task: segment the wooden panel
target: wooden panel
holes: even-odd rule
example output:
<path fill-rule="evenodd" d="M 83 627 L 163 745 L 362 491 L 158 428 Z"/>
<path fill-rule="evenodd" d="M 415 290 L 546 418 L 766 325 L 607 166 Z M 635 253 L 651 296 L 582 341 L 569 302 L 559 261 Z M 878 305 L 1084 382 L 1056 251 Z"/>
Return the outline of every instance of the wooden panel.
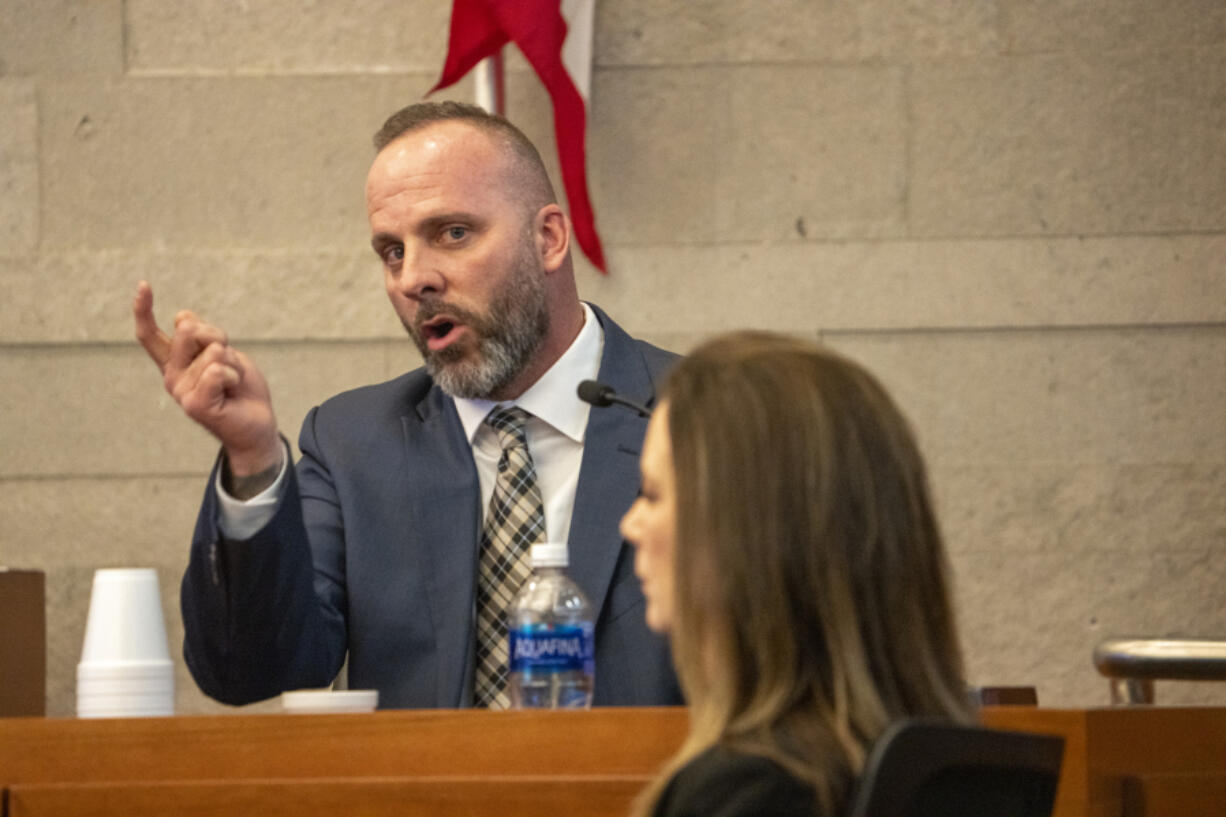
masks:
<path fill-rule="evenodd" d="M 27 809 L 52 801 L 39 798 L 83 796 L 79 784 L 105 784 L 152 799 L 175 787 L 233 785 L 243 796 L 260 798 L 272 780 L 289 789 L 295 780 L 315 788 L 320 802 L 332 803 L 354 794 L 346 785 L 370 786 L 372 780 L 449 779 L 540 777 L 544 768 L 553 779 L 572 777 L 648 780 L 680 744 L 688 725 L 683 708 L 609 708 L 582 712 L 392 711 L 353 715 L 245 715 L 108 720 L 0 719 L 0 786 L 14 787 L 13 799 Z M 1084 710 L 1049 710 L 1030 707 L 996 707 L 982 710 L 982 722 L 992 727 L 1062 735 L 1066 743 L 1055 817 L 1121 817 L 1126 780 L 1132 777 L 1226 774 L 1226 708 L 1121 707 Z M 1148 802 L 1159 796 L 1198 807 L 1191 788 L 1169 781 L 1144 789 Z M 400 801 L 404 792 L 385 782 L 370 788 L 372 803 Z M 445 799 L 448 786 L 418 782 L 412 785 L 435 785 L 433 797 Z M 96 809 L 63 807 L 62 812 L 92 813 Z"/>
<path fill-rule="evenodd" d="M 0 566 L 0 717 L 43 716 L 46 710 L 46 636 L 45 613 L 45 577 L 41 571 L 10 570 Z"/>
<path fill-rule="evenodd" d="M 1082 710 L 1051 710 L 1006 707 L 982 710 L 982 721 L 992 727 L 1063 735 L 1066 741 L 1061 780 L 1054 817 L 1119 817 L 1125 808 L 1125 782 L 1129 777 L 1155 775 L 1226 774 L 1226 708 L 1186 707 L 1117 706 Z M 1226 814 L 1226 806 L 1219 805 L 1214 815 Z"/>
<path fill-rule="evenodd" d="M 0 784 L 33 783 L 244 779 L 433 776 L 531 775 L 546 767 L 556 774 L 652 775 L 679 746 L 688 724 L 684 708 L 605 708 L 582 712 L 494 712 L 470 710 L 392 711 L 346 715 L 248 715 L 90 720 L 28 719 L 0 720 Z"/>
<path fill-rule="evenodd" d="M 1053 811 L 1053 817 L 1084 817 L 1089 814 L 1086 719 L 1084 710 L 1049 710 L 1030 707 L 1001 707 L 981 709 L 981 721 L 987 726 L 1000 729 L 1058 735 L 1065 739 L 1060 779 Z"/>
<path fill-rule="evenodd" d="M 1104 771 L 1138 774 L 1143 773 L 1226 772 L 1226 709 L 1206 707 L 1121 706 L 1087 711 L 1088 727 L 1093 740 L 1092 751 L 1096 767 Z"/>
<path fill-rule="evenodd" d="M 384 779 L 209 781 L 191 783 L 41 784 L 14 786 L 10 792 L 9 817 L 60 817 L 67 814 L 87 814 L 93 817 L 160 817 L 169 813 L 186 817 L 226 817 L 248 814 L 264 817 L 334 817 L 341 814 L 396 817 L 449 817 L 453 815 L 496 815 L 500 817 L 538 817 L 542 814 L 572 814 L 580 802 L 585 817 L 626 817 L 634 798 L 647 782 L 647 777 L 589 777 Z"/>
<path fill-rule="evenodd" d="M 1226 812 L 1226 772 L 1215 774 L 1180 774 L 1144 775 L 1126 778 L 1123 788 L 1123 817 L 1219 817 Z M 1219 756 L 1221 766 L 1226 767 L 1226 757 Z"/>
<path fill-rule="evenodd" d="M 984 687 L 970 687 L 971 698 L 981 707 L 1014 706 L 1027 706 L 1038 707 L 1037 689 L 1032 686 L 986 686 Z"/>
<path fill-rule="evenodd" d="M 1092 765 L 1091 796 L 1113 805 L 1115 814 L 1120 814 L 1125 807 L 1125 782 L 1128 777 L 1167 774 L 1181 775 L 1198 773 L 1215 774 L 1226 772 L 1226 710 L 1206 707 L 1173 708 L 1146 706 L 1122 706 L 1092 710 L 1087 713 L 1090 737 L 1089 755 Z M 1226 814 L 1226 805 L 1219 804 L 1214 815 Z"/>

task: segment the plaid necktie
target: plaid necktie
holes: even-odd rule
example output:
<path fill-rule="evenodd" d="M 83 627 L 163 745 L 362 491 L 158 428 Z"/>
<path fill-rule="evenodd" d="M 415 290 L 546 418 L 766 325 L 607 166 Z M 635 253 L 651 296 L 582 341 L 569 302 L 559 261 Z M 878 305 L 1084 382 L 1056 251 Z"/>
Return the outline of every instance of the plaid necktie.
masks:
<path fill-rule="evenodd" d="M 510 706 L 506 687 L 509 670 L 508 649 L 508 613 L 511 602 L 530 572 L 529 548 L 532 544 L 545 541 L 544 509 L 533 462 L 527 445 L 524 427 L 529 415 L 519 407 L 495 408 L 483 421 L 496 431 L 501 449 L 494 489 L 483 527 L 476 594 L 476 655 L 474 697 L 475 706 L 501 710 Z"/>

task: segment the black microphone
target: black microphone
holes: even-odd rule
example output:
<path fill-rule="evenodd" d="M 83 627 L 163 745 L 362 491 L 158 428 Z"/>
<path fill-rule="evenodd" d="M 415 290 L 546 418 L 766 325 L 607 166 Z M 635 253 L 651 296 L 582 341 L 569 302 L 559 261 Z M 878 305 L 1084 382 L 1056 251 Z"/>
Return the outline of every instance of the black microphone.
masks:
<path fill-rule="evenodd" d="M 614 404 L 619 404 L 633 410 L 643 417 L 650 417 L 650 411 L 640 404 L 618 395 L 612 387 L 594 380 L 584 380 L 579 383 L 577 390 L 578 397 L 585 402 L 597 407 L 605 407 Z"/>

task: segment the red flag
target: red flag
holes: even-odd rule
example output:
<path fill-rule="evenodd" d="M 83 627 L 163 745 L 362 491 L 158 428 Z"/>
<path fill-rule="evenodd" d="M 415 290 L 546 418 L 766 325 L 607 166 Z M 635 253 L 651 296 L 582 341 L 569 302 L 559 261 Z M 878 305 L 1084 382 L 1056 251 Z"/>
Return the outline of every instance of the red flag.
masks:
<path fill-rule="evenodd" d="M 430 93 L 454 84 L 483 59 L 494 54 L 508 42 L 514 42 L 532 66 L 550 95 L 554 110 L 555 137 L 561 170 L 577 241 L 591 262 L 604 273 L 606 267 L 587 188 L 585 156 L 586 106 L 582 96 L 563 62 L 562 51 L 567 34 L 567 24 L 560 10 L 560 0 L 453 0 L 448 52 L 441 77 Z"/>

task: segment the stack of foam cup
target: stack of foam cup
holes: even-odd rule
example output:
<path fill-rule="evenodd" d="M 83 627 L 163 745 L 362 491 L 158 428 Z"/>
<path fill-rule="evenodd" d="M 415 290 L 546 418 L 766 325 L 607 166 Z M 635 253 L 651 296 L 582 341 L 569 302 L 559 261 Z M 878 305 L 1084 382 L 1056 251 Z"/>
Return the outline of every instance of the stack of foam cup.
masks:
<path fill-rule="evenodd" d="M 94 576 L 82 656 L 77 668 L 77 715 L 82 718 L 156 716 L 170 716 L 174 710 L 173 664 L 169 655 L 157 575 L 154 569 L 99 569 Z"/>

